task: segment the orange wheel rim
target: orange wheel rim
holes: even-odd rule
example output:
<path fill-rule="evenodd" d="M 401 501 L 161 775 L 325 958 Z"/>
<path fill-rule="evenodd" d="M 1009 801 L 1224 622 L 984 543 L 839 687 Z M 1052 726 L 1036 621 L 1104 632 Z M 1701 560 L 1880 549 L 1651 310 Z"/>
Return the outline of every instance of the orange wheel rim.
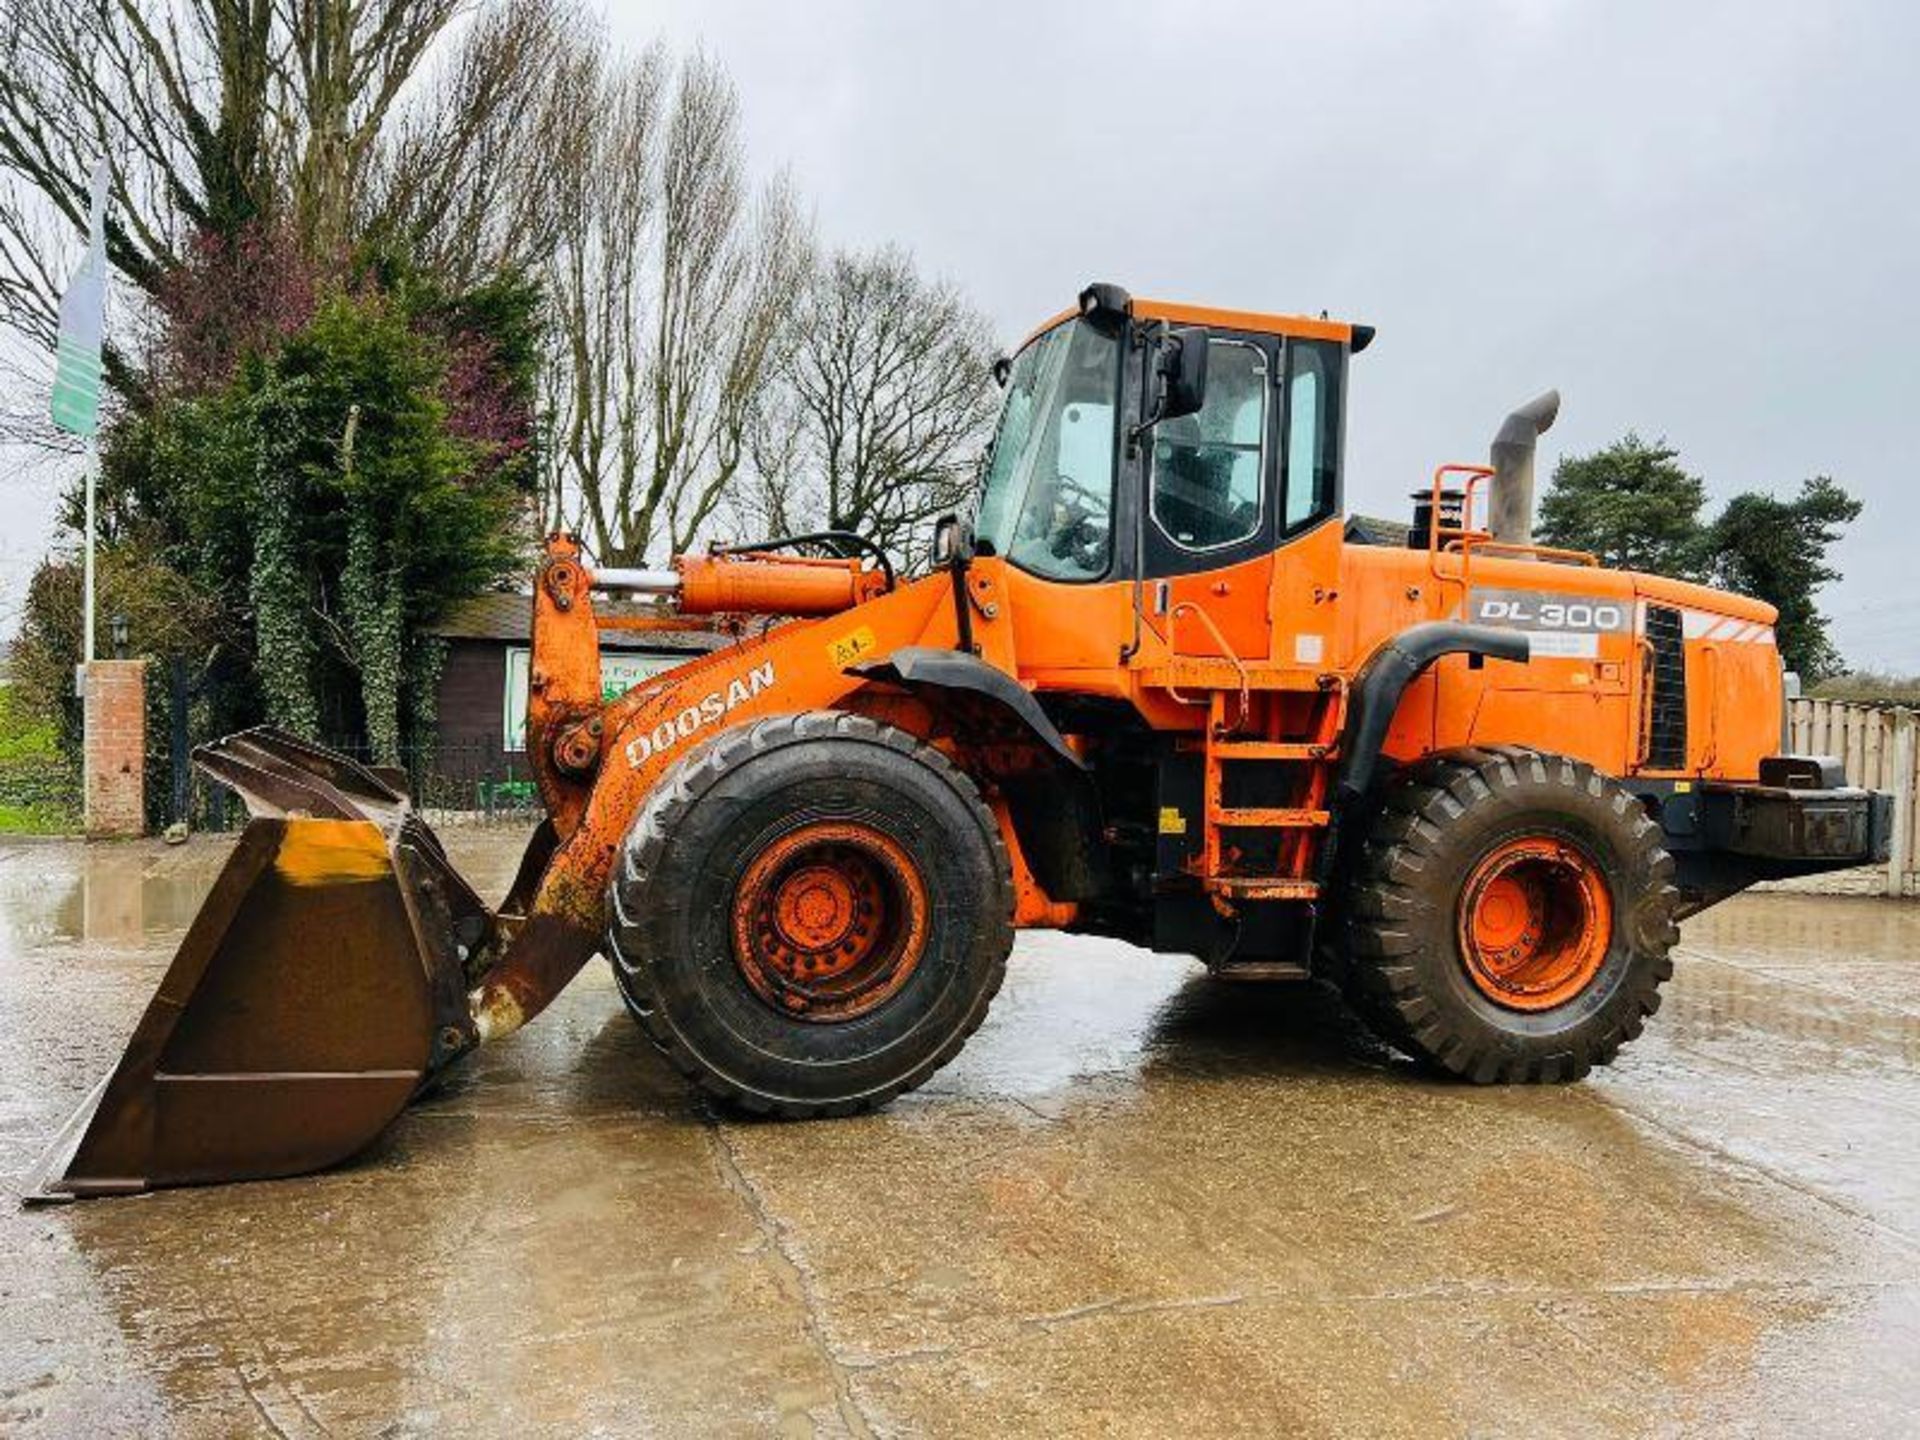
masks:
<path fill-rule="evenodd" d="M 814 1022 L 845 1021 L 871 1012 L 900 990 L 923 958 L 927 932 L 927 899 L 918 867 L 898 843 L 874 827 L 858 822 L 815 822 L 781 837 L 755 856 L 737 886 L 732 927 L 736 962 L 754 992 L 785 1015 Z"/>
<path fill-rule="evenodd" d="M 1463 890 L 1459 919 L 1460 946 L 1468 976 L 1483 996 L 1507 1008 L 1524 1011 L 1546 1011 L 1578 996 L 1601 969 L 1612 943 L 1612 899 L 1601 869 L 1583 849 L 1552 837 L 1526 837 L 1501 844 L 1478 863 Z"/>

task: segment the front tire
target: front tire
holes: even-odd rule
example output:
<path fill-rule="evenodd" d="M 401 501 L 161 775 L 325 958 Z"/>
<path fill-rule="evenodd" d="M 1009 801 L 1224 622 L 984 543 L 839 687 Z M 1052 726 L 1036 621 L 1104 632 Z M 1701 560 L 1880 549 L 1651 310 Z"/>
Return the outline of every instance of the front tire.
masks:
<path fill-rule="evenodd" d="M 775 717 L 727 732 L 662 778 L 631 828 L 611 889 L 609 955 L 629 1009 L 669 1060 L 705 1090 L 748 1111 L 799 1119 L 879 1106 L 921 1083 L 953 1057 L 980 1023 L 1003 978 L 1013 933 L 1009 860 L 996 823 L 971 782 L 937 751 L 905 733 L 858 715 L 827 711 Z"/>
<path fill-rule="evenodd" d="M 1346 898 L 1347 998 L 1385 1039 L 1443 1071 L 1479 1083 L 1574 1080 L 1609 1062 L 1660 1005 L 1659 986 L 1672 975 L 1671 948 L 1678 938 L 1674 866 L 1657 827 L 1636 798 L 1583 762 L 1530 750 L 1471 750 L 1430 758 L 1398 776 L 1364 839 Z"/>

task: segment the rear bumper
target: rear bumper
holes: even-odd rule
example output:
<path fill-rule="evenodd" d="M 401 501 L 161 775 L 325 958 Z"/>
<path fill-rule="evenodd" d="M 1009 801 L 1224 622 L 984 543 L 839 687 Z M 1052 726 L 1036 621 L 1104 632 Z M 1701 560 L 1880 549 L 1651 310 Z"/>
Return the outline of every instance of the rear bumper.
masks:
<path fill-rule="evenodd" d="M 1705 782 L 1690 786 L 1672 782 L 1642 795 L 1666 833 L 1666 843 L 1675 860 L 1684 913 L 1693 913 L 1758 882 L 1884 863 L 1890 854 L 1894 812 L 1892 795 L 1844 784 L 1839 762 L 1819 757 L 1778 756 L 1762 762 L 1760 782 Z"/>
<path fill-rule="evenodd" d="M 1888 860 L 1893 822 L 1893 796 L 1850 786 L 1807 791 L 1771 785 L 1702 785 L 1699 795 L 1699 822 L 1701 837 L 1709 848 L 1733 855 L 1788 864 L 1803 862 L 1809 870 L 1865 865 Z"/>

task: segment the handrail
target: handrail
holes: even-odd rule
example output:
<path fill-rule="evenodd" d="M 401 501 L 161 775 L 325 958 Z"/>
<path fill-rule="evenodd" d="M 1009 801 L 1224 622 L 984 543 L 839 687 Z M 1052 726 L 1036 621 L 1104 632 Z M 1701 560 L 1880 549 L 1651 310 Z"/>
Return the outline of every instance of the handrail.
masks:
<path fill-rule="evenodd" d="M 1436 467 L 1432 481 L 1428 540 L 1430 572 L 1436 581 L 1454 580 L 1462 586 L 1461 601 L 1463 615 L 1471 585 L 1471 563 L 1475 552 L 1566 561 L 1593 568 L 1602 567 L 1598 556 L 1586 551 L 1498 539 L 1489 532 L 1471 527 L 1475 490 L 1481 481 L 1491 481 L 1497 473 L 1490 467 L 1455 462 Z M 1448 475 L 1462 475 L 1467 478 L 1461 493 L 1461 522 L 1458 528 L 1441 526 L 1441 501 Z M 1457 576 L 1443 575 L 1438 562 L 1443 553 L 1457 553 L 1462 561 Z"/>
<path fill-rule="evenodd" d="M 1492 536 L 1475 533 L 1461 536 L 1457 542 L 1462 561 L 1459 580 L 1462 586 L 1461 604 L 1464 613 L 1472 585 L 1471 574 L 1473 555 L 1492 549 L 1511 555 L 1517 553 L 1551 561 L 1556 557 L 1577 561 L 1587 566 L 1599 569 L 1600 563 L 1598 557 L 1586 552 L 1496 540 Z"/>
<path fill-rule="evenodd" d="M 1495 551 L 1502 554 L 1570 561 L 1591 568 L 1602 568 L 1602 561 L 1592 552 L 1564 547 L 1558 547 L 1529 542 L 1502 541 L 1487 535 L 1465 534 L 1453 543 L 1458 544 L 1463 555 L 1472 550 L 1482 552 Z"/>
<path fill-rule="evenodd" d="M 1232 665 L 1239 679 L 1240 712 L 1236 728 L 1245 724 L 1250 712 L 1250 678 L 1246 667 L 1227 641 L 1210 613 L 1195 601 L 1180 601 L 1168 611 L 1168 649 L 1176 661 L 1180 653 L 1177 644 L 1177 622 L 1183 611 L 1197 614 L 1222 654 Z M 1194 705 L 1207 703 L 1184 695 L 1170 683 L 1164 688 L 1177 703 Z"/>
<path fill-rule="evenodd" d="M 1703 687 L 1706 697 L 1706 740 L 1699 760 L 1698 771 L 1703 774 L 1717 765 L 1720 655 L 1718 646 L 1710 642 L 1699 645 L 1698 654 L 1705 683 Z"/>
<path fill-rule="evenodd" d="M 1490 467 L 1455 462 L 1439 465 L 1433 473 L 1430 504 L 1428 543 L 1430 571 L 1436 580 L 1450 579 L 1441 572 L 1437 562 L 1442 551 L 1441 540 L 1442 535 L 1461 537 L 1474 533 L 1466 528 L 1466 522 L 1470 520 L 1474 485 L 1479 481 L 1493 478 L 1494 472 Z M 1457 529 L 1441 527 L 1441 502 L 1447 476 L 1456 474 L 1468 477 L 1462 495 L 1462 526 Z"/>
<path fill-rule="evenodd" d="M 1653 718 L 1657 661 L 1657 653 L 1651 640 L 1643 633 L 1636 638 L 1641 661 L 1637 691 L 1637 717 L 1634 758 L 1631 768 L 1636 772 L 1646 767 L 1651 757 Z"/>

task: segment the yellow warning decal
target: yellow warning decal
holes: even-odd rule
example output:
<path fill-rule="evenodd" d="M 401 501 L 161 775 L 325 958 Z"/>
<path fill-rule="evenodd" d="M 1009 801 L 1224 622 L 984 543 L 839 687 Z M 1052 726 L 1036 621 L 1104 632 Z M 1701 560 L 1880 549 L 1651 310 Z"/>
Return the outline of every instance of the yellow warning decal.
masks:
<path fill-rule="evenodd" d="M 300 887 L 369 882 L 384 879 L 392 869 L 384 837 L 378 826 L 368 820 L 288 818 L 275 857 L 275 869 L 286 883 Z"/>
<path fill-rule="evenodd" d="M 1176 807 L 1162 807 L 1159 812 L 1158 832 L 1164 835 L 1184 835 L 1187 831 L 1187 825 L 1183 814 Z"/>
<path fill-rule="evenodd" d="M 843 669 L 876 648 L 876 638 L 870 627 L 862 626 L 828 643 L 827 650 L 830 661 L 836 668 Z"/>

